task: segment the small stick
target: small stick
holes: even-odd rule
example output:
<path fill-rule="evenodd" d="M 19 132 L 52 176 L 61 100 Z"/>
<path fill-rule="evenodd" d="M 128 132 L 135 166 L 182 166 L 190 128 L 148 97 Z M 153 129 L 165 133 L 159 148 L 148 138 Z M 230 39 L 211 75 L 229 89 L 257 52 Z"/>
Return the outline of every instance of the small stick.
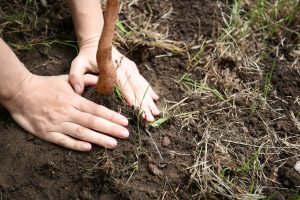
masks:
<path fill-rule="evenodd" d="M 157 150 L 158 153 L 161 160 L 164 161 L 164 160 L 155 142 L 152 137 L 151 133 L 146 129 L 145 130 L 147 134 L 148 134 L 154 145 L 156 150 Z"/>
<path fill-rule="evenodd" d="M 99 68 L 99 77 L 98 82 L 96 87 L 98 92 L 103 95 L 107 95 L 111 94 L 113 90 L 116 83 L 116 70 L 113 64 L 111 55 L 112 51 L 112 43 L 114 35 L 115 23 L 118 15 L 119 5 L 119 0 L 107 0 L 106 11 L 104 18 L 104 25 L 102 33 L 98 44 L 98 48 L 96 56 L 98 68 Z"/>

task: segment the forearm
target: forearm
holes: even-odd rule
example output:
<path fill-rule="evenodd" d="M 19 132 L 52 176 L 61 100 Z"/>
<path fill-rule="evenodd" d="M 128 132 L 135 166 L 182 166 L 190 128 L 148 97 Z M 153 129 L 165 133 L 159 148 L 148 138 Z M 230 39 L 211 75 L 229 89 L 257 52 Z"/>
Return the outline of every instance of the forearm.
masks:
<path fill-rule="evenodd" d="M 68 0 L 71 11 L 72 16 L 77 36 L 78 43 L 80 48 L 81 47 L 86 43 L 93 43 L 92 40 L 98 41 L 102 31 L 104 22 L 103 17 L 101 6 L 99 0 Z"/>
<path fill-rule="evenodd" d="M 1 82 L 0 87 L 0 104 L 4 104 L 14 97 L 23 81 L 31 74 L 20 61 L 14 53 L 4 41 L 0 37 L 0 78 Z"/>

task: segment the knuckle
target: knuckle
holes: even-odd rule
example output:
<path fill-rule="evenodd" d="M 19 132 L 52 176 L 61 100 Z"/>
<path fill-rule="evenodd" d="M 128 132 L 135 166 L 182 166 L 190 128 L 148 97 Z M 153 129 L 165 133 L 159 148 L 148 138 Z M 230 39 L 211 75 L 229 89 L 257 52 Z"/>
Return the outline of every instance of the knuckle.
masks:
<path fill-rule="evenodd" d="M 115 113 L 109 113 L 107 116 L 107 120 L 112 122 L 117 120 L 117 117 Z"/>
<path fill-rule="evenodd" d="M 39 125 L 37 125 L 32 129 L 36 130 L 34 132 L 37 134 L 35 135 L 40 135 L 44 136 L 46 135 L 48 131 L 47 130 L 49 126 L 49 124 L 45 121 L 39 121 Z"/>
<path fill-rule="evenodd" d="M 94 102 L 90 101 L 87 103 L 89 107 L 90 107 L 92 111 L 96 111 L 100 110 L 101 107 L 97 104 Z"/>
<path fill-rule="evenodd" d="M 47 122 L 48 123 L 44 122 L 44 126 L 47 127 L 52 126 L 50 125 L 55 125 L 61 122 L 68 114 L 68 108 L 62 107 L 56 107 L 58 108 L 53 108 L 53 110 L 48 110 L 44 112 L 44 116 L 48 117 L 47 118 Z M 63 101 L 65 101 L 64 99 Z"/>
<path fill-rule="evenodd" d="M 69 102 L 73 102 L 72 103 L 77 110 L 79 110 L 83 107 L 84 107 L 83 103 L 80 97 L 81 96 L 75 96 L 75 98 L 74 98 Z"/>
<path fill-rule="evenodd" d="M 68 147 L 70 145 L 67 138 L 63 137 L 65 138 L 61 138 L 58 142 L 58 145 L 65 147 Z"/>
<path fill-rule="evenodd" d="M 151 113 L 150 109 L 148 105 L 149 104 L 144 103 L 146 104 L 142 105 L 142 110 L 146 113 L 144 114 L 148 114 Z"/>
<path fill-rule="evenodd" d="M 106 107 L 103 107 L 105 106 L 95 104 L 95 105 L 94 109 L 97 115 L 98 116 L 102 116 L 104 112 L 105 114 L 106 111 Z"/>
<path fill-rule="evenodd" d="M 89 127 L 95 127 L 97 123 L 97 118 L 94 116 L 91 116 L 87 117 L 87 123 Z"/>
<path fill-rule="evenodd" d="M 71 72 L 69 75 L 69 82 L 71 82 L 71 83 L 77 80 L 78 78 L 79 77 L 75 74 Z"/>
<path fill-rule="evenodd" d="M 79 139 L 84 137 L 86 130 L 84 127 L 78 126 L 80 127 L 77 127 L 74 133 L 74 137 L 79 138 Z"/>
<path fill-rule="evenodd" d="M 67 105 L 62 107 L 59 109 L 60 116 L 63 118 L 67 117 L 70 113 L 72 110 L 72 106 L 71 105 Z"/>
<path fill-rule="evenodd" d="M 111 134 L 112 135 L 117 135 L 121 130 L 121 128 L 118 124 L 110 123 L 107 125 L 109 131 Z"/>
<path fill-rule="evenodd" d="M 74 149 L 79 151 L 83 151 L 81 146 L 80 143 L 81 142 L 74 142 L 73 146 L 72 144 L 72 149 Z"/>
<path fill-rule="evenodd" d="M 59 94 L 56 94 L 55 98 L 56 102 L 59 102 L 66 103 L 66 95 L 61 93 L 57 93 Z"/>

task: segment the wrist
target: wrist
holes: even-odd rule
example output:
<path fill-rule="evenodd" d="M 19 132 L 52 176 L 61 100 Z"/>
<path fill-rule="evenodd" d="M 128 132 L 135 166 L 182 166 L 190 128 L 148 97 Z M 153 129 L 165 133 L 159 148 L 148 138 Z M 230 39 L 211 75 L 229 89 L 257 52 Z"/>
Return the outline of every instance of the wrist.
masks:
<path fill-rule="evenodd" d="M 99 34 L 96 34 L 92 35 L 88 37 L 87 36 L 78 40 L 78 45 L 80 50 L 82 50 L 90 48 L 95 48 L 97 49 L 100 37 L 100 35 Z"/>
<path fill-rule="evenodd" d="M 104 19 L 103 18 L 101 6 L 99 0 L 88 0 L 90 1 L 82 0 L 69 0 L 69 4 L 75 29 L 77 36 L 77 40 L 80 47 L 83 43 L 91 38 L 98 37 L 97 41 L 99 39 L 102 31 Z"/>
<path fill-rule="evenodd" d="M 17 95 L 23 87 L 23 86 L 32 75 L 33 77 L 33 74 L 26 69 L 22 63 L 18 64 L 20 65 L 19 69 L 15 75 L 14 76 L 10 76 L 4 77 L 4 79 L 0 87 L 0 103 L 6 107 L 10 104 L 10 103 Z"/>

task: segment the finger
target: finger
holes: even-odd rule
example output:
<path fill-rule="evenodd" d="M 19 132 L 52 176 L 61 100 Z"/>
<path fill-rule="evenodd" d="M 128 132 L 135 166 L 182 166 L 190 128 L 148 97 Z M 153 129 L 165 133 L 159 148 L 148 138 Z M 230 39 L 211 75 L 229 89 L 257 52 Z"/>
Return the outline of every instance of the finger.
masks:
<path fill-rule="evenodd" d="M 98 76 L 90 74 L 86 74 L 83 76 L 84 86 L 93 86 L 97 84 L 98 80 Z M 61 77 L 66 81 L 70 80 L 69 79 L 69 76 L 67 75 L 58 75 Z"/>
<path fill-rule="evenodd" d="M 67 122 L 61 127 L 60 131 L 74 138 L 85 141 L 91 143 L 96 144 L 103 147 L 111 149 L 116 147 L 117 145 L 117 141 L 113 138 L 84 127 L 77 124 Z"/>
<path fill-rule="evenodd" d="M 151 86 L 150 85 L 148 90 L 150 94 L 153 99 L 154 101 L 155 99 L 155 101 L 159 99 L 159 96 L 156 94 Z M 142 80 L 144 85 L 149 85 L 148 81 L 142 76 L 140 75 L 141 80 Z"/>
<path fill-rule="evenodd" d="M 80 111 L 91 114 L 95 116 L 103 118 L 114 123 L 119 124 L 123 126 L 127 126 L 128 125 L 128 121 L 126 117 L 101 105 L 99 105 L 82 97 L 79 96 L 79 101 L 77 109 Z"/>
<path fill-rule="evenodd" d="M 156 101 L 159 100 L 159 96 L 155 93 L 152 87 L 150 87 L 150 92 L 152 99 Z"/>
<path fill-rule="evenodd" d="M 85 74 L 83 78 L 84 84 L 84 86 L 93 86 L 97 84 L 98 80 L 98 76 L 97 76 L 90 74 Z"/>
<path fill-rule="evenodd" d="M 91 150 L 92 147 L 90 143 L 82 141 L 77 140 L 61 133 L 57 132 L 51 132 L 47 134 L 46 138 L 43 138 L 46 140 L 52 143 L 54 143 L 60 146 L 71 149 L 79 151 L 87 151 Z"/>
<path fill-rule="evenodd" d="M 143 115 L 145 120 L 148 122 L 153 122 L 154 121 L 154 117 L 151 112 L 149 108 L 150 107 L 143 107 L 142 109 L 144 110 L 145 114 L 146 115 Z"/>
<path fill-rule="evenodd" d="M 147 121 L 154 121 L 154 118 L 148 104 L 149 88 L 150 87 L 149 84 L 147 86 L 141 77 L 140 75 L 134 75 L 136 76 L 131 79 L 129 79 L 130 84 L 133 88 L 133 90 L 135 93 L 135 97 L 137 101 L 136 103 L 138 107 L 139 107 L 144 111 L 143 116 L 146 120 Z M 151 98 L 150 96 L 149 98 Z"/>
<path fill-rule="evenodd" d="M 129 134 L 128 130 L 124 127 L 118 124 L 112 122 L 105 119 L 88 113 L 82 112 L 78 110 L 75 110 L 72 116 L 72 122 L 73 122 L 84 127 L 100 132 L 116 137 L 122 138 L 126 138 L 130 135 Z"/>
<path fill-rule="evenodd" d="M 72 61 L 71 68 L 69 76 L 69 81 L 72 86 L 77 94 L 82 94 L 82 93 L 84 89 L 84 78 L 85 70 L 83 61 L 80 60 L 82 59 L 76 59 Z"/>
<path fill-rule="evenodd" d="M 147 98 L 140 99 L 138 96 L 138 102 L 141 104 L 139 104 L 141 108 L 144 112 L 143 118 L 144 117 L 146 121 L 150 121 L 148 122 L 154 121 L 154 118 L 151 111 L 149 107 Z"/>
<path fill-rule="evenodd" d="M 160 112 L 155 103 L 154 104 L 154 100 L 158 100 L 159 99 L 158 95 L 154 92 L 152 88 L 149 84 L 144 78 L 145 77 L 140 76 L 140 78 L 144 85 L 147 86 L 147 93 L 145 98 L 147 98 L 147 103 L 151 111 L 152 115 L 156 116 L 160 114 Z M 151 117 L 150 119 L 152 119 Z M 153 119 L 154 121 L 154 118 Z"/>
<path fill-rule="evenodd" d="M 150 108 L 151 112 L 154 116 L 158 116 L 160 113 L 160 112 L 153 100 L 149 95 L 147 99 L 147 100 L 149 108 Z"/>
<path fill-rule="evenodd" d="M 131 106 L 135 105 L 136 104 L 136 100 L 134 92 L 130 84 L 130 81 L 128 81 L 132 78 L 129 76 L 128 78 L 126 75 L 121 69 L 118 69 L 117 74 L 118 72 L 119 83 L 121 90 L 126 102 Z"/>

